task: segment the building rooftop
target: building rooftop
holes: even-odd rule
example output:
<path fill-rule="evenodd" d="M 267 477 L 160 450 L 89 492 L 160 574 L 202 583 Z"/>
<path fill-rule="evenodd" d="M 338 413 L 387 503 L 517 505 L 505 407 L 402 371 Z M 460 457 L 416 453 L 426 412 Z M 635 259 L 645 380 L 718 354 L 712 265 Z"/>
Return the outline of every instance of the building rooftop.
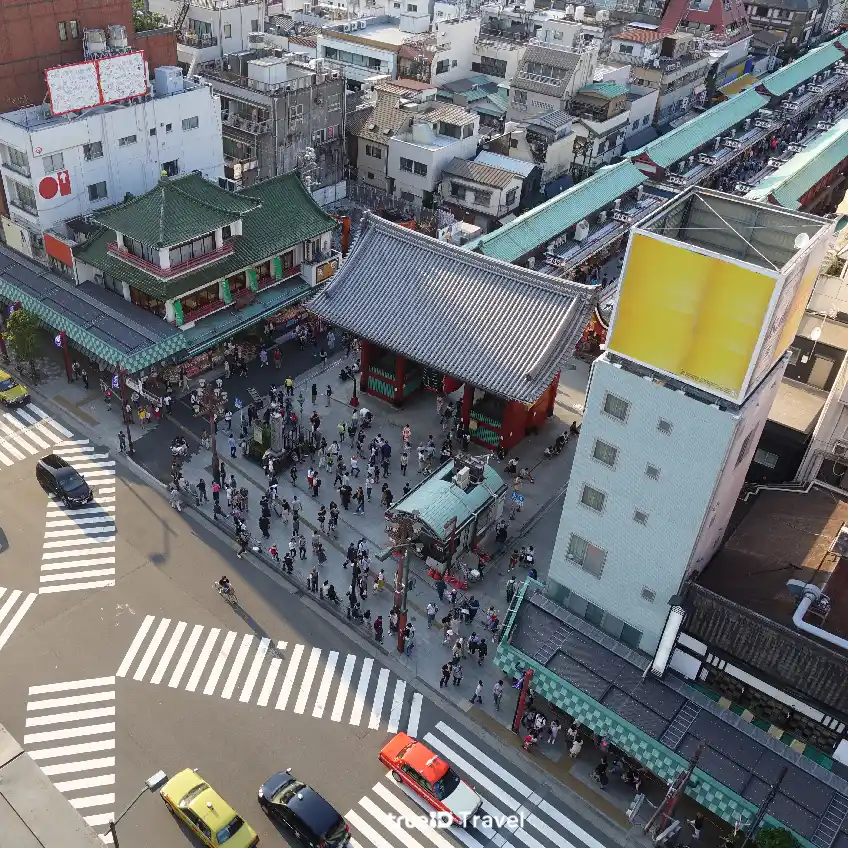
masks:
<path fill-rule="evenodd" d="M 561 97 L 566 91 L 573 75 L 581 59 L 582 53 L 576 50 L 551 47 L 532 43 L 526 50 L 518 65 L 512 84 L 516 88 Z"/>
<path fill-rule="evenodd" d="M 812 434 L 821 412 L 828 397 L 828 392 L 821 390 L 809 385 L 783 378 L 768 416 L 769 420 L 795 431 L 808 436 Z"/>
<path fill-rule="evenodd" d="M 311 309 L 326 320 L 419 363 L 508 399 L 531 403 L 540 397 L 575 346 L 594 305 L 594 288 L 569 282 L 472 253 L 368 214 L 365 218 L 359 238 L 343 266 L 326 288 L 309 303 Z"/>
<path fill-rule="evenodd" d="M 801 207 L 801 197 L 848 157 L 848 118 L 845 118 L 815 139 L 803 151 L 798 153 L 766 177 L 744 196 L 749 199 L 774 202 L 786 208 L 797 209 Z"/>
<path fill-rule="evenodd" d="M 241 192 L 228 193 L 234 204 L 244 204 L 250 209 L 243 215 L 243 235 L 233 237 L 234 252 L 198 270 L 167 280 L 163 280 L 108 252 L 106 247 L 116 239 L 112 230 L 105 228 L 74 251 L 78 259 L 128 283 L 151 296 L 161 300 L 178 296 L 207 284 L 224 278 L 286 251 L 294 245 L 334 229 L 336 222 L 319 207 L 305 189 L 297 174 L 289 173 L 252 185 Z M 193 183 L 193 187 L 203 191 L 205 187 Z M 98 218 L 104 222 L 107 218 L 101 213 Z"/>
<path fill-rule="evenodd" d="M 595 82 L 580 88 L 576 94 L 596 95 L 610 100 L 616 97 L 628 95 L 628 89 L 624 86 L 611 82 Z"/>
<path fill-rule="evenodd" d="M 773 96 L 778 97 L 782 96 L 806 80 L 843 59 L 845 54 L 842 50 L 848 46 L 848 34 L 844 34 L 835 39 L 811 50 L 802 56 L 763 78 L 757 88 Z"/>
<path fill-rule="evenodd" d="M 484 185 L 503 189 L 516 179 L 517 175 L 514 171 L 506 170 L 486 164 L 459 158 L 455 158 L 443 168 L 443 174 L 454 176 Z"/>
<path fill-rule="evenodd" d="M 481 164 L 491 166 L 498 169 L 509 171 L 520 175 L 527 178 L 537 166 L 533 163 L 528 162 L 511 157 L 498 154 L 488 151 L 483 151 L 477 155 L 474 161 Z"/>
<path fill-rule="evenodd" d="M 629 41 L 645 44 L 650 44 L 662 41 L 664 36 L 658 30 L 632 27 L 628 27 L 613 36 L 614 39 Z"/>
<path fill-rule="evenodd" d="M 122 204 L 102 210 L 94 216 L 98 224 L 137 240 L 150 247 L 161 248 L 174 246 L 209 233 L 232 223 L 259 206 L 259 202 L 252 198 L 230 192 L 203 178 L 199 173 L 193 173 L 172 179 L 163 178 L 155 188 Z"/>
<path fill-rule="evenodd" d="M 755 496 L 752 504 L 739 504 L 743 516 L 737 527 L 699 577 L 698 584 L 765 617 L 794 629 L 792 618 L 798 602 L 787 590 L 786 582 L 793 579 L 816 585 L 831 599 L 831 611 L 824 624 L 814 620 L 815 624 L 843 638 L 848 638 L 848 558 L 830 550 L 840 530 L 848 524 L 848 501 L 835 492 L 814 486 L 809 492 L 795 491 L 762 490 Z M 823 643 L 833 651 L 839 648 Z"/>
<path fill-rule="evenodd" d="M 399 47 L 411 38 L 412 34 L 406 31 L 401 30 L 397 22 L 382 22 L 372 24 L 368 22 L 366 27 L 352 32 L 345 32 L 332 26 L 325 27 L 320 35 L 324 38 L 337 38 L 341 40 L 356 42 L 368 42 L 385 45 L 392 47 Z"/>

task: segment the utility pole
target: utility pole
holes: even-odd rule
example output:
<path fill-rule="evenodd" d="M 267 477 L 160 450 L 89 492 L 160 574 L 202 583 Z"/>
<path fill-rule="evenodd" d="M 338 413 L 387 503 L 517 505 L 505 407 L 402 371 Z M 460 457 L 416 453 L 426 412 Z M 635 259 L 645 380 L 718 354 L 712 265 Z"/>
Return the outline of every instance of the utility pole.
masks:
<path fill-rule="evenodd" d="M 212 473 L 213 481 L 220 484 L 220 463 L 217 448 L 216 436 L 217 432 L 217 419 L 225 412 L 227 400 L 226 393 L 215 388 L 214 384 L 207 382 L 199 394 L 198 401 L 201 413 L 209 422 L 211 440 L 212 462 Z"/>
<path fill-rule="evenodd" d="M 410 549 L 415 543 L 423 528 L 418 511 L 412 513 L 394 516 L 390 520 L 393 529 L 391 533 L 393 543 L 377 555 L 378 561 L 384 561 L 399 552 L 403 552 L 402 562 L 397 567 L 394 583 L 394 603 L 398 611 L 397 649 L 400 654 L 404 651 L 403 632 L 406 626 L 408 617 L 408 598 L 410 562 Z"/>
<path fill-rule="evenodd" d="M 740 848 L 746 848 L 749 842 L 753 840 L 758 830 L 764 819 L 768 809 L 776 794 L 781 783 L 787 772 L 788 767 L 784 766 L 778 778 L 770 787 L 766 797 L 758 809 L 753 819 L 745 831 L 745 835 Z"/>
<path fill-rule="evenodd" d="M 650 828 L 658 818 L 662 817 L 658 829 L 662 829 L 670 817 L 678 800 L 682 795 L 693 773 L 697 763 L 704 749 L 704 743 L 700 742 L 689 761 L 687 768 L 677 774 L 673 780 L 669 783 L 669 787 L 663 802 L 659 805 L 643 828 L 643 832 L 647 834 Z"/>

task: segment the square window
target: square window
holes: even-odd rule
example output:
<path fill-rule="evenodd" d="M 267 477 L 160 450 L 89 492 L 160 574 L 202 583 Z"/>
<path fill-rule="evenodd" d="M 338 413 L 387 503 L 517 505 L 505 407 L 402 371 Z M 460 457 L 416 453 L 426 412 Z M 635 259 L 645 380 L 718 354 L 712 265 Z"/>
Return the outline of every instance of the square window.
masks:
<path fill-rule="evenodd" d="M 625 422 L 629 413 L 629 402 L 617 396 L 607 393 L 604 398 L 603 411 L 608 415 L 622 422 Z"/>
<path fill-rule="evenodd" d="M 367 178 L 371 180 L 372 180 L 375 178 L 373 172 L 368 172 L 367 174 Z"/>
<path fill-rule="evenodd" d="M 167 134 L 168 133 L 172 132 L 172 124 L 168 122 L 165 126 L 165 130 Z"/>
<path fill-rule="evenodd" d="M 596 577 L 600 578 L 604 567 L 606 552 L 581 537 L 572 534 L 569 541 L 566 557 L 577 563 L 581 568 Z"/>
<path fill-rule="evenodd" d="M 42 156 L 42 162 L 45 173 L 54 173 L 63 169 L 64 167 L 64 161 L 62 152 L 50 155 Z"/>
<path fill-rule="evenodd" d="M 100 158 L 103 156 L 102 142 L 94 142 L 83 145 L 84 160 L 89 161 Z"/>
<path fill-rule="evenodd" d="M 199 116 L 193 116 L 182 120 L 182 127 L 183 131 L 189 131 L 198 128 L 199 124 Z"/>
<path fill-rule="evenodd" d="M 611 468 L 615 466 L 618 454 L 618 449 L 612 445 L 600 440 L 596 440 L 593 449 L 593 458 L 598 461 Z"/>
<path fill-rule="evenodd" d="M 769 452 L 762 449 L 757 449 L 754 455 L 753 462 L 760 465 L 773 469 L 775 468 L 779 460 L 779 455 L 774 453 Z"/>
<path fill-rule="evenodd" d="M 166 176 L 171 177 L 178 175 L 179 171 L 179 164 L 178 160 L 172 160 L 167 162 L 162 163 L 162 169 Z"/>
<path fill-rule="evenodd" d="M 155 137 L 157 133 L 157 132 L 156 128 L 151 128 L 149 131 L 149 136 L 151 137 Z"/>
<path fill-rule="evenodd" d="M 588 485 L 584 485 L 581 495 L 581 503 L 586 506 L 598 512 L 603 512 L 606 496 L 604 493 Z"/>
<path fill-rule="evenodd" d="M 637 509 L 634 513 L 633 520 L 641 524 L 646 525 L 648 521 L 648 514 Z"/>
<path fill-rule="evenodd" d="M 129 146 L 137 143 L 137 137 L 135 134 L 120 138 L 118 140 L 119 147 Z"/>
<path fill-rule="evenodd" d="M 672 433 L 673 426 L 670 422 L 664 419 L 660 419 L 657 425 L 657 429 L 662 433 L 668 435 Z"/>
<path fill-rule="evenodd" d="M 224 24 L 223 29 L 224 38 L 232 38 L 232 24 Z"/>
<path fill-rule="evenodd" d="M 648 587 L 643 586 L 641 590 L 641 598 L 646 601 L 653 603 L 656 597 L 656 592 Z"/>
<path fill-rule="evenodd" d="M 650 478 L 654 480 L 658 480 L 660 476 L 660 469 L 657 467 L 649 464 L 646 468 L 646 475 Z"/>
<path fill-rule="evenodd" d="M 620 641 L 635 650 L 639 648 L 642 636 L 642 632 L 627 624 L 624 623 L 620 637 Z"/>
<path fill-rule="evenodd" d="M 107 185 L 105 181 L 102 181 L 88 186 L 89 200 L 92 202 L 106 198 L 108 194 L 107 189 Z"/>

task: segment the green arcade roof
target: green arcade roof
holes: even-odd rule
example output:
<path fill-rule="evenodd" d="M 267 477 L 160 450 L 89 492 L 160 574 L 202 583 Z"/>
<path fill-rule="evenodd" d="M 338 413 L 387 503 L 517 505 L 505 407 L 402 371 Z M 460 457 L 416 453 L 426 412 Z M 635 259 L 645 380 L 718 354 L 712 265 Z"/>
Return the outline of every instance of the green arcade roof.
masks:
<path fill-rule="evenodd" d="M 209 233 L 232 223 L 259 206 L 259 200 L 239 193 L 234 194 L 204 179 L 200 174 L 192 173 L 175 179 L 164 179 L 152 190 L 115 207 L 108 208 L 94 216 L 96 223 L 137 240 L 150 247 L 158 248 L 174 246 Z"/>
<path fill-rule="evenodd" d="M 190 273 L 170 279 L 161 279 L 106 251 L 108 245 L 116 240 L 112 230 L 102 230 L 74 252 L 78 260 L 97 268 L 159 300 L 173 298 L 232 275 L 282 253 L 299 243 L 314 238 L 335 228 L 337 222 L 322 210 L 305 189 L 297 174 L 290 173 L 250 186 L 245 193 L 225 194 L 243 204 L 246 197 L 251 208 L 244 214 L 242 235 L 233 237 L 234 252 L 219 260 Z"/>
<path fill-rule="evenodd" d="M 764 202 L 772 198 L 783 207 L 791 209 L 800 209 L 800 199 L 811 188 L 848 157 L 848 119 L 843 119 L 819 138 L 802 152 L 796 154 L 791 159 L 765 178 L 746 195 L 746 199 Z"/>
<path fill-rule="evenodd" d="M 587 85 L 578 90 L 577 94 L 596 94 L 605 98 L 610 99 L 627 94 L 629 89 L 616 83 L 610 82 L 596 82 Z"/>
<path fill-rule="evenodd" d="M 782 96 L 808 79 L 842 59 L 845 54 L 837 47 L 837 43 L 848 49 L 848 34 L 843 34 L 836 39 L 811 50 L 803 56 L 779 69 L 761 80 L 758 87 L 762 86 L 773 96 Z"/>

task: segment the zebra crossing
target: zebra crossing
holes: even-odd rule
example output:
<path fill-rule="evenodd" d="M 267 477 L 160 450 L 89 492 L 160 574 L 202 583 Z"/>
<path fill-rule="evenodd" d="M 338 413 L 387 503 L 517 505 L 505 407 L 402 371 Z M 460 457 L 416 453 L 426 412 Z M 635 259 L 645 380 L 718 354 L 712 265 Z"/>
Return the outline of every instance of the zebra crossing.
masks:
<path fill-rule="evenodd" d="M 90 826 L 100 831 L 115 817 L 115 677 L 104 677 L 43 684 L 29 687 L 23 744 L 26 751 Z M 110 834 L 100 837 L 106 843 L 113 842 Z"/>
<path fill-rule="evenodd" d="M 503 764 L 479 748 L 467 736 L 440 721 L 433 730 L 424 734 L 421 741 L 450 764 L 454 771 L 474 788 L 484 801 L 477 825 L 466 829 L 456 826 L 447 830 L 437 829 L 419 818 L 431 810 L 425 801 L 404 785 L 398 784 L 389 771 L 345 816 L 352 832 L 351 848 L 456 848 L 457 843 L 463 848 L 482 848 L 490 843 L 501 848 L 608 848 L 516 776 Z M 400 826 L 394 816 L 402 816 L 411 826 Z M 517 817 L 518 821 L 506 822 L 508 816 Z"/>
<path fill-rule="evenodd" d="M 25 407 L 20 407 L 0 415 L 0 466 L 9 467 L 20 461 L 42 454 L 58 443 L 73 436 L 72 432 L 65 428 L 34 404 L 30 403 Z"/>
<path fill-rule="evenodd" d="M 11 590 L 0 586 L 0 651 L 4 647 L 37 597 L 37 593 L 25 593 L 21 590 Z"/>
<path fill-rule="evenodd" d="M 408 732 L 417 733 L 423 698 L 418 692 L 409 697 L 405 680 L 392 680 L 389 669 L 376 667 L 373 659 L 281 641 L 196 625 L 149 615 L 144 619 L 120 664 L 115 676 L 184 690 L 255 705 L 350 725 L 397 733 L 405 714 Z"/>
<path fill-rule="evenodd" d="M 90 486 L 94 494 L 94 499 L 86 508 L 68 509 L 58 498 L 52 497 L 48 501 L 40 578 L 39 594 L 44 594 L 98 589 L 115 585 L 115 463 L 107 453 L 98 454 L 87 439 L 61 441 L 53 451 L 74 467 Z"/>

